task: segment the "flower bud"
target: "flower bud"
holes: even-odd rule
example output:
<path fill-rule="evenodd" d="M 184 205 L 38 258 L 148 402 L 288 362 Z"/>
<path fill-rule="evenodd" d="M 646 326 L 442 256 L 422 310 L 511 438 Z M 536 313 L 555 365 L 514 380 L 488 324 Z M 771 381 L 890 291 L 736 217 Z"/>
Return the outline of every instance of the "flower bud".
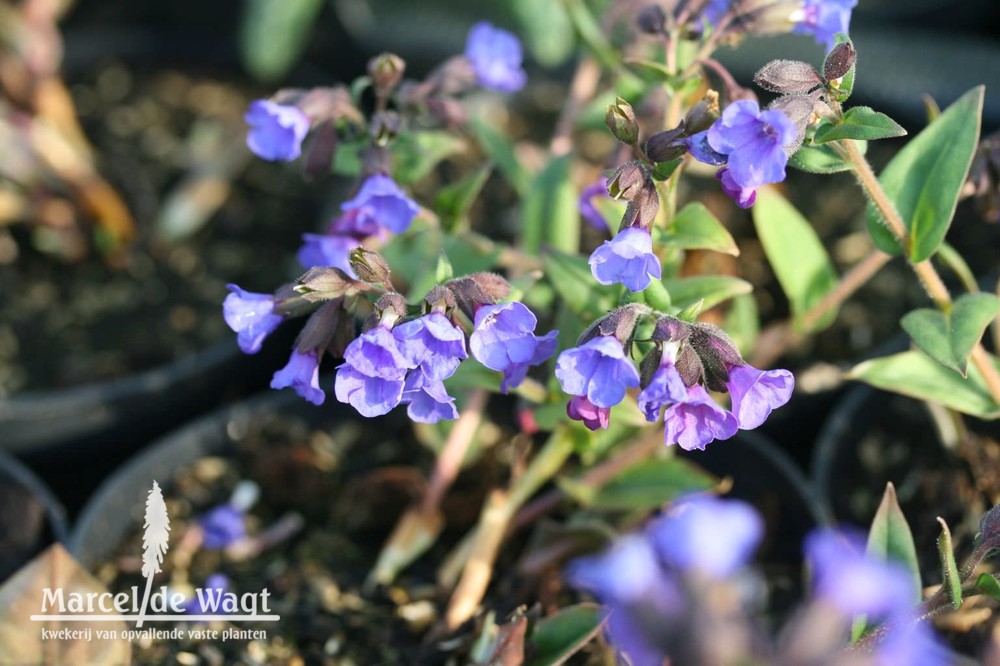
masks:
<path fill-rule="evenodd" d="M 305 300 L 311 302 L 321 302 L 341 297 L 354 289 L 358 283 L 341 270 L 337 268 L 327 267 L 313 267 L 297 280 L 293 290 Z"/>
<path fill-rule="evenodd" d="M 662 8 L 659 5 L 653 4 L 645 7 L 639 14 L 637 18 L 637 24 L 640 31 L 646 34 L 653 35 L 659 35 L 665 33 L 666 15 Z"/>
<path fill-rule="evenodd" d="M 362 281 L 381 286 L 391 289 L 390 269 L 387 263 L 380 254 L 362 247 L 359 247 L 351 251 L 350 256 L 351 267 Z"/>
<path fill-rule="evenodd" d="M 739 351 L 735 344 L 721 328 L 710 324 L 692 324 L 689 344 L 698 355 L 704 370 L 705 385 L 709 390 L 718 391 L 727 391 L 726 383 L 729 378 L 729 367 L 745 364 Z"/>
<path fill-rule="evenodd" d="M 648 175 L 641 163 L 634 161 L 620 165 L 608 181 L 608 195 L 617 200 L 623 199 L 630 200 L 636 197 L 642 189 L 644 182 L 648 179 Z"/>
<path fill-rule="evenodd" d="M 311 134 L 307 140 L 305 150 L 304 170 L 307 178 L 321 177 L 329 174 L 338 143 L 338 137 L 335 125 L 329 120 L 313 126 Z"/>
<path fill-rule="evenodd" d="M 829 83 L 846 75 L 855 64 L 857 57 L 856 51 L 850 42 L 845 42 L 835 46 L 826 57 L 823 68 L 823 78 L 825 82 Z"/>
<path fill-rule="evenodd" d="M 397 55 L 390 53 L 382 53 L 369 60 L 367 70 L 378 95 L 385 96 L 395 88 L 401 80 L 406 68 L 406 62 Z"/>
<path fill-rule="evenodd" d="M 693 106 L 687 113 L 684 119 L 684 125 L 687 135 L 690 136 L 706 130 L 720 117 L 719 93 L 713 90 L 709 90 L 703 99 Z"/>
<path fill-rule="evenodd" d="M 627 145 L 633 145 L 638 141 L 639 127 L 632 106 L 625 100 L 618 96 L 614 104 L 609 105 L 606 112 L 605 123 L 609 130 L 618 140 Z"/>
<path fill-rule="evenodd" d="M 814 111 L 818 99 L 812 95 L 787 95 L 777 98 L 768 108 L 782 111 L 796 125 L 796 138 L 791 142 L 782 147 L 788 155 L 794 154 L 803 143 L 807 127 L 814 117 Z"/>
<path fill-rule="evenodd" d="M 653 135 L 646 142 L 644 148 L 647 156 L 654 162 L 665 162 L 681 156 L 687 151 L 686 142 L 687 135 L 684 120 L 678 127 L 670 130 L 666 130 Z"/>
<path fill-rule="evenodd" d="M 768 63 L 756 73 L 753 80 L 758 85 L 766 90 L 782 94 L 802 94 L 807 93 L 821 86 L 824 82 L 812 66 L 805 62 L 790 60 L 773 60 Z"/>
<path fill-rule="evenodd" d="M 374 144 L 380 147 L 387 146 L 399 134 L 403 127 L 403 122 L 401 117 L 396 112 L 390 111 L 382 111 L 374 114 L 371 120 L 369 132 Z"/>
<path fill-rule="evenodd" d="M 657 320 L 651 335 L 651 340 L 659 342 L 681 342 L 689 337 L 691 330 L 691 325 L 674 317 L 666 316 L 662 316 Z"/>
<path fill-rule="evenodd" d="M 477 309 L 484 305 L 493 305 L 508 297 L 510 290 L 510 284 L 502 277 L 493 273 L 478 273 L 451 280 L 444 285 L 452 291 L 456 305 L 470 320 L 474 320 Z"/>
<path fill-rule="evenodd" d="M 294 348 L 304 355 L 316 349 L 322 355 L 336 335 L 342 319 L 350 321 L 350 317 L 342 317 L 343 296 L 326 302 L 310 315 L 298 336 Z"/>
<path fill-rule="evenodd" d="M 619 231 L 629 227 L 634 227 L 649 230 L 658 212 L 660 204 L 659 193 L 652 178 L 648 178 L 643 184 L 639 192 L 632 201 L 630 201 L 619 227 Z"/>
<path fill-rule="evenodd" d="M 644 304 L 634 303 L 617 308 L 607 315 L 593 323 L 578 339 L 577 346 L 582 345 L 594 338 L 601 336 L 611 336 L 616 338 L 622 345 L 627 347 L 631 342 L 640 317 L 651 312 L 650 308 Z"/>

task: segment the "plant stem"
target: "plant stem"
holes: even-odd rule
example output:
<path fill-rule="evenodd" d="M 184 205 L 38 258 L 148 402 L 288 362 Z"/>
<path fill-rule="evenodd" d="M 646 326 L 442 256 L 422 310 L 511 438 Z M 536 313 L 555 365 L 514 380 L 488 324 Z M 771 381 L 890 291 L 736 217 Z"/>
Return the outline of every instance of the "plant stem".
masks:
<path fill-rule="evenodd" d="M 863 286 L 886 264 L 892 259 L 891 255 L 874 248 L 871 253 L 842 276 L 834 288 L 804 313 L 801 322 L 803 328 L 809 330 L 831 310 L 838 307 Z"/>
<path fill-rule="evenodd" d="M 868 197 L 877 208 L 882 218 L 903 249 L 909 245 L 906 225 L 898 211 L 882 187 L 870 165 L 858 149 L 853 140 L 843 140 L 833 144 L 838 153 L 852 165 L 856 178 Z M 910 263 L 928 294 L 940 310 L 948 314 L 952 306 L 951 296 L 936 270 L 929 260 Z M 1000 405 L 1000 374 L 990 356 L 978 341 L 969 358 L 979 371 L 993 400 Z"/>

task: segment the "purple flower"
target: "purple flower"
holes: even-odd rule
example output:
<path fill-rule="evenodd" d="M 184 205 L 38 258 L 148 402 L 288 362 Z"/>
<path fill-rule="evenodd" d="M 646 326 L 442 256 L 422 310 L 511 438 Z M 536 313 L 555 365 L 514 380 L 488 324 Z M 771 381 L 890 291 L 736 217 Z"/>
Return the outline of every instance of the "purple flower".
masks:
<path fill-rule="evenodd" d="M 362 230 L 379 229 L 383 228 L 394 233 L 403 233 L 420 210 L 417 204 L 407 196 L 391 178 L 383 174 L 375 174 L 366 179 L 355 197 L 341 205 L 341 209 L 346 213 L 356 212 L 352 221 L 355 228 Z"/>
<path fill-rule="evenodd" d="M 357 278 L 350 263 L 350 252 L 361 245 L 355 237 L 340 235 L 303 234 L 302 237 L 304 242 L 298 251 L 297 258 L 301 266 L 307 269 L 318 266 L 339 268 L 352 278 Z"/>
<path fill-rule="evenodd" d="M 555 352 L 557 331 L 551 331 L 543 336 L 536 336 L 534 332 L 537 322 L 535 315 L 520 301 L 480 307 L 475 314 L 474 329 L 469 341 L 469 348 L 474 357 L 485 367 L 505 373 L 500 388 L 505 393 L 511 388 L 516 388 L 525 378 L 529 367 L 543 362 Z"/>
<path fill-rule="evenodd" d="M 733 182 L 741 188 L 758 188 L 765 184 L 779 182 L 785 178 L 785 166 L 788 160 L 783 146 L 793 143 L 797 136 L 797 128 L 791 119 L 780 110 L 760 110 L 756 101 L 739 100 L 726 107 L 721 116 L 708 131 L 708 141 L 712 149 L 727 156 L 727 162 Z"/>
<path fill-rule="evenodd" d="M 522 47 L 516 36 L 509 32 L 495 27 L 487 22 L 479 22 L 472 27 L 468 35 L 464 56 L 471 62 L 480 86 L 503 92 L 515 92 L 523 88 L 526 82 L 526 74 L 522 67 Z"/>
<path fill-rule="evenodd" d="M 252 152 L 263 159 L 273 161 L 294 161 L 301 153 L 301 145 L 310 128 L 310 120 L 298 107 L 279 104 L 268 100 L 257 100 L 252 102 L 244 118 L 250 128 L 246 141 L 247 145 Z"/>
<path fill-rule="evenodd" d="M 622 401 L 628 388 L 637 388 L 640 383 L 639 374 L 631 360 L 626 357 L 621 343 L 611 336 L 597 336 L 580 346 L 564 350 L 558 358 L 555 374 L 561 385 L 564 392 L 577 396 L 585 396 L 593 405 L 610 408 Z"/>
<path fill-rule="evenodd" d="M 598 180 L 584 188 L 581 193 L 578 202 L 579 211 L 584 220 L 592 227 L 597 230 L 602 232 L 611 230 L 610 229 L 607 221 L 594 204 L 594 198 L 605 198 L 610 199 L 607 190 L 607 178 L 602 176 Z"/>
<path fill-rule="evenodd" d="M 673 508 L 670 513 L 654 521 L 648 528 L 649 537 L 663 561 L 682 571 L 698 570 L 716 577 L 728 577 L 747 563 L 762 539 L 764 526 L 762 518 L 750 504 L 736 500 L 723 500 L 709 495 L 684 500 Z"/>
<path fill-rule="evenodd" d="M 812 532 L 805 541 L 805 553 L 812 567 L 815 593 L 817 597 L 832 604 L 847 617 L 863 614 L 876 621 L 895 616 L 906 614 L 918 600 L 918 589 L 913 577 L 902 564 L 879 559 L 866 554 L 864 540 L 859 534 L 839 532 L 831 529 L 823 529 Z"/>
<path fill-rule="evenodd" d="M 411 420 L 422 423 L 435 423 L 441 420 L 452 420 L 458 418 L 458 413 L 454 403 L 454 398 L 448 394 L 441 380 L 429 377 L 419 368 L 410 372 L 406 379 L 401 402 L 408 405 L 407 413 Z"/>
<path fill-rule="evenodd" d="M 284 316 L 274 313 L 274 300 L 272 295 L 248 292 L 233 284 L 228 284 L 227 288 L 233 293 L 228 294 L 223 303 L 223 314 L 225 322 L 237 335 L 238 344 L 243 353 L 252 354 L 260 351 L 264 339 L 282 323 Z"/>
<path fill-rule="evenodd" d="M 840 33 L 848 33 L 851 11 L 857 4 L 857 0 L 804 0 L 804 18 L 792 28 L 795 33 L 812 35 L 818 43 L 826 46 L 827 51 L 831 51 L 835 44 L 835 34 Z"/>
<path fill-rule="evenodd" d="M 590 402 L 586 397 L 580 396 L 576 396 L 569 401 L 567 405 L 567 415 L 574 420 L 582 421 L 587 428 L 593 431 L 600 429 L 607 429 L 609 425 L 610 412 L 610 408 L 606 407 L 599 407 Z"/>
<path fill-rule="evenodd" d="M 429 379 L 440 381 L 451 376 L 463 359 L 467 358 L 464 333 L 443 314 L 439 312 L 433 312 L 422 317 L 396 326 L 392 331 L 401 351 L 415 367 L 419 367 L 423 374 Z"/>
<path fill-rule="evenodd" d="M 203 601 L 208 602 L 210 598 L 220 597 L 230 590 L 229 580 L 224 574 L 218 573 L 209 574 L 202 589 L 202 594 L 187 599 L 183 605 L 184 612 L 193 615 L 200 615 L 219 614 L 222 610 L 222 604 L 217 604 L 215 608 L 208 607 Z"/>
<path fill-rule="evenodd" d="M 746 430 L 753 429 L 763 424 L 773 410 L 787 403 L 791 396 L 794 386 L 794 377 L 788 370 L 780 369 L 763 371 L 748 365 L 730 367 L 727 385 L 732 401 L 732 412 L 737 418 L 740 428 Z"/>
<path fill-rule="evenodd" d="M 340 402 L 351 404 L 362 416 L 371 417 L 387 413 L 401 402 L 406 374 L 414 365 L 406 355 L 400 350 L 396 339 L 387 327 L 378 325 L 353 340 L 345 350 L 344 363 L 338 367 L 335 383 L 335 395 Z"/>
<path fill-rule="evenodd" d="M 714 166 L 724 165 L 727 161 L 727 156 L 713 149 L 708 139 L 709 129 L 690 136 L 685 142 L 689 152 L 697 161 Z"/>
<path fill-rule="evenodd" d="M 676 443 L 686 450 L 703 450 L 707 444 L 717 439 L 724 440 L 733 436 L 738 431 L 738 422 L 735 416 L 717 405 L 702 386 L 697 384 L 687 388 L 687 400 L 676 403 L 667 408 L 664 417 L 664 432 L 665 442 L 669 445 Z"/>
<path fill-rule="evenodd" d="M 752 188 L 742 187 L 735 182 L 728 167 L 725 167 L 716 172 L 715 177 L 720 181 L 723 192 L 729 197 L 740 207 L 745 209 L 750 207 L 755 203 L 757 192 L 756 188 Z"/>
<path fill-rule="evenodd" d="M 635 227 L 628 227 L 619 232 L 612 240 L 606 241 L 591 254 L 589 261 L 592 273 L 597 282 L 606 285 L 620 283 L 633 292 L 643 291 L 653 279 L 661 279 L 661 269 L 659 260 L 652 252 L 652 240 L 649 231 Z"/>
<path fill-rule="evenodd" d="M 319 360 L 318 353 L 314 350 L 306 353 L 302 353 L 295 349 L 292 353 L 288 364 L 282 369 L 274 373 L 270 387 L 276 389 L 291 387 L 303 398 L 312 404 L 319 405 L 325 401 L 325 393 L 319 386 L 318 380 Z"/>
<path fill-rule="evenodd" d="M 702 15 L 711 25 L 716 26 L 724 15 L 730 8 L 733 0 L 710 0 L 703 10 Z"/>
<path fill-rule="evenodd" d="M 638 399 L 638 406 L 649 422 L 654 422 L 658 419 L 663 408 L 671 404 L 686 401 L 688 397 L 688 390 L 672 361 L 665 354 L 660 366 L 653 375 L 648 385 L 639 392 Z"/>
<path fill-rule="evenodd" d="M 245 516 L 244 512 L 229 504 L 224 504 L 216 507 L 200 518 L 199 522 L 203 531 L 203 547 L 209 550 L 222 550 L 234 542 L 246 537 Z"/>

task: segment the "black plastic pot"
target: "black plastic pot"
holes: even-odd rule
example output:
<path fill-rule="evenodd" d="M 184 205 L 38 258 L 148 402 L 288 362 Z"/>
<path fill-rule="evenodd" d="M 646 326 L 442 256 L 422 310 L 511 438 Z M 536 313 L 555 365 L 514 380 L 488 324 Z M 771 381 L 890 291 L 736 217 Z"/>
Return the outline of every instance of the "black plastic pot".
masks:
<path fill-rule="evenodd" d="M 34 473 L 17 460 L 0 451 L 0 584 L 46 546 L 55 541 L 65 542 L 67 538 L 68 530 L 64 509 L 46 485 L 37 478 Z"/>

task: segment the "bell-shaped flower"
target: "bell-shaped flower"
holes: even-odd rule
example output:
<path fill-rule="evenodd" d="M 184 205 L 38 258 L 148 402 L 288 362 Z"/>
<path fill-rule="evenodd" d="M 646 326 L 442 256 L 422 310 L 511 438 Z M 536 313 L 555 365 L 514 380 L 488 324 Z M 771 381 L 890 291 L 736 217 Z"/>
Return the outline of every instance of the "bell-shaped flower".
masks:
<path fill-rule="evenodd" d="M 687 388 L 674 364 L 668 357 L 664 356 L 660 365 L 654 373 L 647 386 L 641 390 L 638 396 L 638 406 L 650 423 L 658 420 L 663 408 L 675 403 L 687 401 L 688 397 Z"/>
<path fill-rule="evenodd" d="M 439 312 L 433 312 L 418 318 L 398 325 L 393 329 L 393 333 L 403 354 L 407 356 L 412 364 L 420 369 L 428 379 L 441 380 L 448 378 L 453 374 L 463 359 L 467 358 L 464 333 L 443 314 Z"/>
<path fill-rule="evenodd" d="M 667 445 L 677 444 L 686 450 L 703 450 L 707 444 L 715 440 L 724 440 L 733 436 L 738 431 L 738 421 L 732 413 L 722 408 L 712 400 L 703 386 L 697 384 L 687 388 L 687 397 L 685 401 L 672 404 L 666 410 L 664 417 L 664 437 Z"/>
<path fill-rule="evenodd" d="M 353 217 L 349 218 L 354 226 L 359 230 L 384 229 L 394 233 L 401 233 L 405 231 L 419 211 L 419 206 L 403 192 L 401 188 L 389 176 L 382 174 L 375 174 L 366 179 L 355 197 L 340 206 L 345 213 L 353 213 Z"/>
<path fill-rule="evenodd" d="M 591 254 L 589 261 L 592 273 L 596 281 L 605 285 L 620 283 L 631 291 L 636 292 L 644 290 L 653 279 L 659 280 L 661 276 L 661 268 L 659 260 L 652 252 L 652 239 L 648 230 L 636 227 L 627 227 L 618 233 L 613 239 L 606 241 Z"/>
<path fill-rule="evenodd" d="M 304 399 L 316 405 L 322 404 L 325 399 L 325 393 L 319 386 L 318 378 L 319 368 L 319 356 L 316 350 L 305 353 L 300 352 L 296 349 L 292 353 L 289 361 L 285 367 L 274 373 L 270 387 L 276 389 L 291 387 Z"/>
<path fill-rule="evenodd" d="M 732 412 L 737 418 L 741 430 L 753 429 L 763 424 L 773 410 L 786 404 L 791 397 L 794 386 L 794 377 L 790 371 L 782 369 L 763 371 L 748 365 L 730 367 L 727 385 L 732 400 Z"/>
<path fill-rule="evenodd" d="M 483 306 L 476 311 L 473 332 L 468 343 L 471 353 L 485 367 L 504 373 L 500 389 L 505 392 L 520 385 L 525 378 L 529 367 L 544 362 L 555 352 L 557 331 L 551 331 L 542 337 L 534 334 L 537 323 L 535 315 L 520 301 L 500 304 Z"/>
<path fill-rule="evenodd" d="M 756 188 L 750 187 L 743 187 L 736 183 L 728 167 L 724 167 L 716 172 L 715 176 L 720 182 L 723 193 L 733 200 L 740 208 L 749 208 L 755 203 L 757 194 Z"/>
<path fill-rule="evenodd" d="M 576 396 L 567 403 L 567 415 L 574 420 L 582 421 L 587 428 L 593 431 L 600 429 L 607 429 L 609 425 L 610 413 L 610 408 L 606 407 L 599 407 L 590 402 L 586 397 L 580 396 Z"/>
<path fill-rule="evenodd" d="M 203 538 L 202 543 L 203 547 L 209 550 L 223 550 L 232 543 L 246 537 L 245 513 L 231 504 L 224 504 L 213 508 L 198 520 L 203 532 Z"/>
<path fill-rule="evenodd" d="M 762 111 L 756 102 L 751 100 L 739 100 L 727 106 L 720 117 L 708 131 L 708 142 L 712 149 L 726 156 L 732 182 L 742 188 L 758 188 L 768 183 L 775 183 L 784 180 L 788 156 L 783 147 L 796 141 L 798 131 L 795 124 L 784 112 L 774 109 Z"/>
<path fill-rule="evenodd" d="M 335 395 L 340 402 L 352 404 L 358 412 L 367 417 L 382 415 L 389 412 L 401 402 L 405 376 L 414 364 L 399 348 L 398 342 L 391 331 L 385 326 L 377 325 L 351 342 L 345 350 L 344 363 L 338 367 L 335 383 Z"/>
<path fill-rule="evenodd" d="M 621 402 L 628 388 L 637 388 L 640 383 L 639 373 L 630 359 L 626 357 L 621 343 L 612 336 L 598 336 L 581 345 L 563 351 L 558 358 L 555 374 L 565 392 L 571 395 L 586 397 L 594 406 L 609 408 Z"/>
<path fill-rule="evenodd" d="M 487 22 L 479 22 L 472 27 L 468 35 L 464 54 L 473 66 L 479 85 L 486 88 L 503 92 L 516 92 L 525 86 L 527 76 L 522 67 L 523 54 L 521 45 L 516 36 L 509 32 L 495 27 Z"/>
<path fill-rule="evenodd" d="M 237 335 L 238 344 L 243 353 L 252 354 L 259 352 L 265 338 L 281 324 L 285 317 L 274 313 L 275 302 L 272 295 L 248 292 L 233 284 L 228 284 L 228 288 L 232 293 L 228 294 L 223 303 L 223 314 L 225 322 Z"/>
<path fill-rule="evenodd" d="M 250 127 L 246 141 L 247 145 L 252 152 L 263 159 L 273 161 L 292 161 L 299 157 L 303 140 L 310 130 L 310 119 L 296 106 L 284 105 L 268 100 L 257 100 L 252 102 L 244 118 Z"/>
<path fill-rule="evenodd" d="M 401 402 L 408 405 L 407 412 L 411 420 L 422 423 L 435 423 L 441 420 L 452 420 L 458 418 L 458 413 L 454 403 L 454 398 L 448 394 L 441 380 L 428 377 L 420 367 L 409 373 L 406 379 Z"/>

